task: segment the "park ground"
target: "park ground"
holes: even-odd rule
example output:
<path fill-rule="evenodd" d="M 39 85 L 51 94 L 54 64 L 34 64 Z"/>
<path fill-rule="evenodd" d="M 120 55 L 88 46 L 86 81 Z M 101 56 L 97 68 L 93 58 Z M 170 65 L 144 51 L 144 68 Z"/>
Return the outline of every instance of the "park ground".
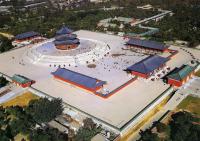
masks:
<path fill-rule="evenodd" d="M 198 71 L 197 71 L 195 75 L 199 77 L 200 77 L 200 70 Z"/>
<path fill-rule="evenodd" d="M 35 95 L 30 92 L 26 92 L 21 95 L 17 96 L 17 97 L 6 102 L 2 104 L 3 107 L 18 106 L 23 106 L 21 107 L 26 106 L 27 106 L 30 101 L 34 99 L 38 99 L 39 97 Z"/>

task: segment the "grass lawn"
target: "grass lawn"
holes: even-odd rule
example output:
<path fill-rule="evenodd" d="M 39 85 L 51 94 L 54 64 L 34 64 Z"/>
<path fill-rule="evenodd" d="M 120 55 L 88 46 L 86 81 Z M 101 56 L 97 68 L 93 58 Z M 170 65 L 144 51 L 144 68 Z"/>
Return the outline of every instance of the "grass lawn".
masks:
<path fill-rule="evenodd" d="M 20 133 L 21 134 L 17 134 L 14 138 L 14 141 L 21 141 L 22 139 L 26 139 L 24 140 L 29 141 L 27 135 L 24 135 Z"/>
<path fill-rule="evenodd" d="M 38 99 L 39 97 L 35 95 L 30 92 L 27 92 L 21 95 L 16 97 L 17 98 L 12 99 L 9 101 L 2 104 L 3 107 L 16 106 L 16 105 L 20 106 L 24 106 L 28 105 L 29 102 L 34 99 Z"/>
<path fill-rule="evenodd" d="M 200 105 L 200 98 L 195 97 L 191 96 L 187 96 L 177 107 L 179 109 L 187 110 L 193 113 L 198 115 L 199 117 L 200 115 L 200 107 L 199 109 Z"/>
<path fill-rule="evenodd" d="M 200 77 L 200 70 L 198 70 L 195 75 L 199 77 Z"/>

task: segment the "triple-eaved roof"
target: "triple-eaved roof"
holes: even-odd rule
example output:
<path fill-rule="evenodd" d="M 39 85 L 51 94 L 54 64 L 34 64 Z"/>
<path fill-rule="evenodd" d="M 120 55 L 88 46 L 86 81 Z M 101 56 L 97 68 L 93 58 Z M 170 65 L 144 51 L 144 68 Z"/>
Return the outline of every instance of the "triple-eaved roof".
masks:
<path fill-rule="evenodd" d="M 126 43 L 127 45 L 138 46 L 150 49 L 161 50 L 161 51 L 166 50 L 169 46 L 166 45 L 162 43 L 154 41 L 147 40 L 143 40 L 134 38 L 132 38 Z"/>
<path fill-rule="evenodd" d="M 169 59 L 170 58 L 166 58 L 156 55 L 152 55 L 142 60 L 127 68 L 128 71 L 133 71 L 145 74 L 148 74 L 152 72 L 160 67 L 166 63 Z"/>
<path fill-rule="evenodd" d="M 64 25 L 61 29 L 56 32 L 55 40 L 54 43 L 56 46 L 59 45 L 72 45 L 77 44 L 77 46 L 80 42 L 80 40 L 78 39 L 76 34 L 72 34 L 73 31 L 67 27 L 65 26 Z"/>
<path fill-rule="evenodd" d="M 75 34 L 62 34 L 64 35 L 57 36 L 56 35 L 55 40 L 59 41 L 68 40 L 72 40 L 77 38 L 77 35 Z"/>
<path fill-rule="evenodd" d="M 83 75 L 85 74 L 81 74 L 77 72 L 76 72 L 63 68 L 58 68 L 55 72 L 51 73 L 55 76 L 63 80 L 69 82 L 77 84 L 75 85 L 80 85 L 90 89 L 95 89 L 99 87 L 100 86 L 102 86 L 107 82 L 99 80 L 95 78 L 93 78 L 89 76 Z"/>
<path fill-rule="evenodd" d="M 76 34 L 61 34 L 63 35 L 59 35 L 55 37 L 55 42 L 54 40 L 55 45 L 68 45 L 79 44 L 80 42 L 80 40 L 78 39 Z"/>
<path fill-rule="evenodd" d="M 39 33 L 34 31 L 29 31 L 31 32 L 27 32 L 19 34 L 15 36 L 15 39 L 20 40 L 33 37 L 35 36 L 39 36 L 40 34 Z"/>
<path fill-rule="evenodd" d="M 70 40 L 58 41 L 54 41 L 54 44 L 57 45 L 70 45 L 79 44 L 80 43 L 79 39 L 73 39 L 75 40 Z"/>
<path fill-rule="evenodd" d="M 172 79 L 176 80 L 181 81 L 185 78 L 191 73 L 194 71 L 195 67 L 193 67 L 188 65 L 184 65 L 179 68 L 175 68 L 167 77 L 168 79 Z"/>
<path fill-rule="evenodd" d="M 56 36 L 57 35 L 70 34 L 74 31 L 69 28 L 65 26 L 62 26 L 62 28 L 56 32 Z"/>

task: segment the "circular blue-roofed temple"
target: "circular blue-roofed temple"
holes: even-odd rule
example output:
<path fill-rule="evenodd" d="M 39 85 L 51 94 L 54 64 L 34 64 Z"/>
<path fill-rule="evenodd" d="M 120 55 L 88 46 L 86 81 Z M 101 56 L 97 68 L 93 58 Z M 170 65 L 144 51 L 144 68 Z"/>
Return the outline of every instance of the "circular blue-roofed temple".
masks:
<path fill-rule="evenodd" d="M 76 48 L 80 44 L 80 40 L 78 39 L 76 34 L 73 34 L 73 30 L 72 30 L 65 26 L 64 25 L 61 29 L 56 32 L 55 40 L 54 43 L 57 49 L 64 50 L 68 50 Z"/>

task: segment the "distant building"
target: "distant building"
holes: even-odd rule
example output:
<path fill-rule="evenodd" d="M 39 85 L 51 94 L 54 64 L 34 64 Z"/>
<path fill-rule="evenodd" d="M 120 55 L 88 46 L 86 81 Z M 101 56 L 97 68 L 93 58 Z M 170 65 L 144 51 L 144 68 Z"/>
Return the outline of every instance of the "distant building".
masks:
<path fill-rule="evenodd" d="M 148 10 L 153 8 L 153 6 L 149 4 L 142 6 L 137 6 L 138 9 Z"/>
<path fill-rule="evenodd" d="M 65 9 L 71 9 L 75 8 L 80 7 L 87 4 L 89 1 L 90 0 L 50 0 L 51 3 L 54 8 Z"/>
<path fill-rule="evenodd" d="M 195 67 L 193 67 L 188 65 L 184 65 L 178 68 L 176 68 L 167 76 L 167 80 L 168 84 L 178 87 L 179 87 L 186 83 L 194 74 Z"/>
<path fill-rule="evenodd" d="M 80 45 L 79 39 L 78 39 L 76 34 L 72 34 L 73 31 L 70 29 L 64 26 L 61 29 L 56 32 L 56 35 L 54 43 L 57 49 L 64 50 L 74 49 L 74 48 L 78 47 L 79 43 Z"/>
<path fill-rule="evenodd" d="M 146 51 L 151 51 L 164 52 L 168 50 L 169 46 L 166 45 L 162 43 L 154 41 L 144 40 L 133 38 L 129 40 L 126 44 L 129 48 L 140 48 Z"/>
<path fill-rule="evenodd" d="M 100 22 L 96 25 L 99 27 L 101 26 L 106 27 L 117 27 L 117 24 L 111 22 L 113 21 L 117 21 L 122 23 L 123 24 L 132 24 L 130 23 L 134 22 L 135 19 L 131 18 L 121 17 L 115 17 L 113 18 L 109 18 L 98 21 Z"/>
<path fill-rule="evenodd" d="M 68 83 L 81 88 L 89 91 L 94 93 L 98 90 L 101 89 L 106 82 L 104 81 L 99 80 L 95 78 L 89 77 L 91 76 L 86 76 L 86 75 L 75 72 L 64 68 L 59 68 L 54 72 L 51 74 L 55 77 L 54 78 Z"/>
<path fill-rule="evenodd" d="M 39 33 L 38 32 L 30 31 L 31 32 L 27 32 L 19 34 L 15 36 L 15 40 L 19 41 L 19 42 L 27 40 L 30 40 L 34 38 L 39 36 Z"/>
<path fill-rule="evenodd" d="M 91 140 L 92 141 L 109 141 L 106 137 L 101 134 L 98 134 L 94 136 Z"/>
<path fill-rule="evenodd" d="M 109 1 L 107 0 L 88 0 L 91 2 L 95 3 L 99 3 Z"/>
<path fill-rule="evenodd" d="M 142 60 L 127 68 L 126 71 L 127 71 L 136 76 L 144 78 L 149 78 L 152 74 L 153 76 L 154 72 L 159 70 L 163 68 L 166 64 L 166 62 L 170 59 L 162 57 L 155 55 L 154 56 L 150 56 Z"/>
<path fill-rule="evenodd" d="M 15 39 L 12 43 L 13 46 L 16 47 L 20 47 L 31 44 L 32 43 L 37 43 L 42 41 L 46 39 L 42 37 L 41 37 L 39 33 L 34 31 L 29 31 L 31 32 L 27 32 L 19 34 L 15 36 Z"/>

